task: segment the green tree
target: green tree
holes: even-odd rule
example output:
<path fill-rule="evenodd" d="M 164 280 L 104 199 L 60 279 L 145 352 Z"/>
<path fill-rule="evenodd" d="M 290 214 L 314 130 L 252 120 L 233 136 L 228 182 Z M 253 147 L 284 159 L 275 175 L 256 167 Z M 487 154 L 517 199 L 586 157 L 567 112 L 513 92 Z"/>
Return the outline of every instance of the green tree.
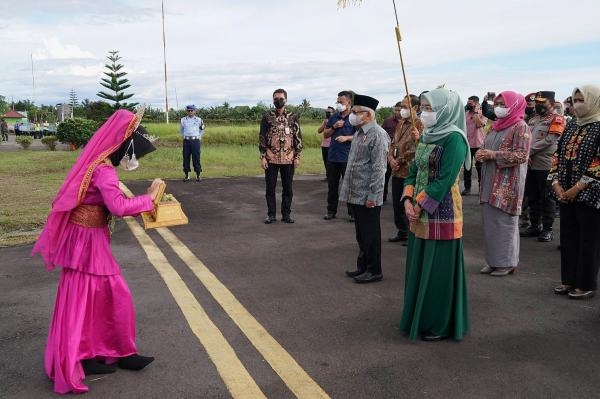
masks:
<path fill-rule="evenodd" d="M 3 114 L 7 112 L 9 108 L 9 105 L 6 100 L 5 96 L 0 95 L 0 114 Z"/>
<path fill-rule="evenodd" d="M 97 96 L 113 102 L 113 108 L 115 110 L 122 108 L 133 110 L 139 103 L 128 103 L 123 101 L 135 96 L 133 93 L 127 94 L 124 91 L 130 87 L 129 81 L 124 77 L 128 74 L 122 70 L 124 66 L 118 62 L 121 58 L 118 51 L 112 50 L 114 51 L 109 51 L 109 56 L 106 58 L 112 63 L 104 65 L 108 71 L 103 73 L 108 77 L 101 79 L 100 85 L 108 89 L 113 93 L 109 93 L 102 91 L 98 92 Z"/>
<path fill-rule="evenodd" d="M 90 120 L 77 118 L 67 120 L 59 125 L 58 127 L 56 136 L 58 140 L 64 143 L 69 143 L 78 148 L 85 145 L 98 127 L 98 123 Z"/>
<path fill-rule="evenodd" d="M 74 110 L 78 105 L 78 97 L 74 89 L 72 88 L 69 95 L 69 104 Z"/>
<path fill-rule="evenodd" d="M 96 101 L 94 102 L 88 102 L 84 107 L 84 113 L 85 118 L 93 120 L 99 122 L 104 122 L 113 112 L 113 107 L 105 101 Z"/>
<path fill-rule="evenodd" d="M 311 107 L 310 101 L 305 98 L 304 98 L 299 106 L 303 113 L 309 110 Z"/>

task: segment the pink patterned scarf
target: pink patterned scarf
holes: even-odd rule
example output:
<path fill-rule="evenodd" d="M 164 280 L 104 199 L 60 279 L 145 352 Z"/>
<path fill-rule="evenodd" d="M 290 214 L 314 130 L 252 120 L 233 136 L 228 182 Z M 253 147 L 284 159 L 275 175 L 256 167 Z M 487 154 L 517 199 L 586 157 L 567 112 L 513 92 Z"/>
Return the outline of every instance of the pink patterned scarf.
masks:
<path fill-rule="evenodd" d="M 524 119 L 524 112 L 526 105 L 525 97 L 515 91 L 504 91 L 498 94 L 497 98 L 501 96 L 504 100 L 506 106 L 509 110 L 508 115 L 503 118 L 498 118 L 492 125 L 492 130 L 499 132 L 515 124 L 519 121 Z"/>

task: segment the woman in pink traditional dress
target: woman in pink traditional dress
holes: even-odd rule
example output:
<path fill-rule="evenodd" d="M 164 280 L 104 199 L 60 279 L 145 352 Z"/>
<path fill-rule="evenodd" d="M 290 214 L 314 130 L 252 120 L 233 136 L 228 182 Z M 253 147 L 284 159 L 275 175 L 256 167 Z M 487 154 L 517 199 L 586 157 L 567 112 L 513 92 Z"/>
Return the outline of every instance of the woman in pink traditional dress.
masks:
<path fill-rule="evenodd" d="M 126 169 L 137 168 L 137 159 L 156 149 L 138 127 L 141 117 L 126 110 L 118 110 L 102 125 L 85 147 L 56 195 L 44 228 L 33 249 L 33 254 L 41 253 L 47 268 L 52 271 L 56 266 L 62 267 L 45 355 L 45 370 L 50 379 L 54 381 L 54 391 L 58 393 L 87 392 L 88 388 L 83 382 L 85 375 L 111 373 L 117 368 L 140 370 L 154 359 L 138 355 L 135 342 L 135 316 L 131 294 L 121 274 L 120 268 L 111 252 L 108 215 L 131 216 L 153 209 L 153 200 L 158 191 L 158 181 L 153 182 L 146 195 L 126 198 L 120 190 L 115 166 L 120 165 Z"/>

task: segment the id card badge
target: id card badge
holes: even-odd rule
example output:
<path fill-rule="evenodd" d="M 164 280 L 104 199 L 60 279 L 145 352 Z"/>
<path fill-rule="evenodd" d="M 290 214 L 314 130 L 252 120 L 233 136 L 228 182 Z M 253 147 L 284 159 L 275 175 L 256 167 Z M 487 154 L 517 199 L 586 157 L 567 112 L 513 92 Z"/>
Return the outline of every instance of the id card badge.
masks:
<path fill-rule="evenodd" d="M 287 125 L 285 128 L 285 134 L 288 135 L 290 134 L 290 129 Z"/>

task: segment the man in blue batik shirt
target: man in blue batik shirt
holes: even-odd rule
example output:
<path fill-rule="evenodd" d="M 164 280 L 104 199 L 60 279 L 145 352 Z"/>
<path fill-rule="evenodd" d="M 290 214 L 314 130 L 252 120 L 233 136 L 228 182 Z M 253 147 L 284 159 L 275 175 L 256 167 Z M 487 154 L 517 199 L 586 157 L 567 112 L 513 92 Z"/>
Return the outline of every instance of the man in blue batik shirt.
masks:
<path fill-rule="evenodd" d="M 344 177 L 352 140 L 355 128 L 349 122 L 350 110 L 352 106 L 352 93 L 349 91 L 341 91 L 338 95 L 335 107 L 337 112 L 330 117 L 327 123 L 324 133 L 325 138 L 331 138 L 328 154 L 327 172 L 328 180 L 327 213 L 324 217 L 325 220 L 330 220 L 336 218 L 339 196 L 339 188 L 340 180 Z M 349 222 L 354 221 L 350 208 L 348 208 Z"/>
<path fill-rule="evenodd" d="M 195 115 L 196 109 L 196 105 L 186 105 L 186 111 L 187 115 L 181 119 L 180 126 L 180 133 L 183 139 L 183 167 L 184 177 L 183 181 L 186 182 L 190 180 L 189 176 L 190 170 L 190 158 L 191 158 L 196 176 L 196 181 L 201 182 L 201 172 L 202 170 L 200 161 L 201 147 L 201 140 L 204 133 L 205 126 L 203 120 Z"/>

